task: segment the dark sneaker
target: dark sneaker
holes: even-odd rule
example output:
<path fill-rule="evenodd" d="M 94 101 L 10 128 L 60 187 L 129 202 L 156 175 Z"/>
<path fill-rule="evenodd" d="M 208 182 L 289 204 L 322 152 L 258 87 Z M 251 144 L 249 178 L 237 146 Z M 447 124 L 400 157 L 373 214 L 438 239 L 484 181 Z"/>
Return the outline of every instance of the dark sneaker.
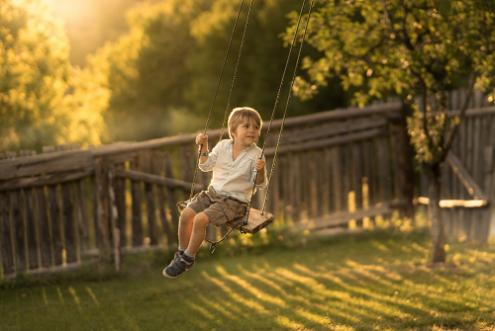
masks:
<path fill-rule="evenodd" d="M 176 251 L 173 258 L 167 267 L 173 264 L 176 260 L 180 259 L 180 258 L 184 253 L 184 251 L 178 251 L 180 250 Z"/>
<path fill-rule="evenodd" d="M 176 278 L 184 272 L 191 268 L 194 264 L 194 259 L 188 257 L 178 252 L 174 256 L 174 258 L 168 266 L 163 269 L 162 273 L 164 277 L 171 278 Z"/>

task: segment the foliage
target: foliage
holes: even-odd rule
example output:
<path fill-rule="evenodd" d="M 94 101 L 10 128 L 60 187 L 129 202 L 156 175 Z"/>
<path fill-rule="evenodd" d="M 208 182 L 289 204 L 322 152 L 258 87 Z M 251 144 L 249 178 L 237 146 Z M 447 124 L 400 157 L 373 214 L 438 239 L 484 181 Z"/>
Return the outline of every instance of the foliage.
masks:
<path fill-rule="evenodd" d="M 84 72 L 69 65 L 69 45 L 62 23 L 55 19 L 43 0 L 32 0 L 0 1 L 0 52 L 1 56 L 0 71 L 0 149 L 39 149 L 43 146 L 67 143 L 94 144 L 100 143 L 100 137 L 104 127 L 102 112 L 106 108 L 105 100 L 108 96 L 108 91 L 103 90 L 98 82 L 99 74 Z"/>
<path fill-rule="evenodd" d="M 38 1 L 10 1 L 2 0 L 0 4 L 0 103 L 0 149 L 24 147 L 39 148 L 42 143 L 54 143 L 62 139 L 60 135 L 60 128 L 66 124 L 68 117 L 63 106 L 63 98 L 67 84 L 68 64 L 68 44 L 60 23 L 52 18 L 46 8 Z"/>
<path fill-rule="evenodd" d="M 448 107 L 446 93 L 455 88 L 463 87 L 472 88 L 471 81 L 479 89 L 486 90 L 494 87 L 495 6 L 483 1 L 453 1 L 449 2 L 432 0 L 410 1 L 386 0 L 379 3 L 375 1 L 335 1 L 320 2 L 310 24 L 308 42 L 322 55 L 304 58 L 304 65 L 309 77 L 305 79 L 299 77 L 294 91 L 303 98 L 311 98 L 334 76 L 339 77 L 345 89 L 352 92 L 354 102 L 363 105 L 377 99 L 382 100 L 392 96 L 399 96 L 402 101 L 409 104 L 415 113 L 409 120 L 409 131 L 420 162 L 432 164 L 443 161 L 454 128 L 459 122 L 459 118 L 448 118 L 444 115 Z M 295 22 L 294 16 L 293 23 L 286 33 L 286 41 L 290 38 Z M 414 102 L 421 98 L 427 102 L 418 107 Z"/>
<path fill-rule="evenodd" d="M 151 138 L 186 130 L 193 131 L 202 127 L 212 100 L 234 20 L 240 1 L 182 1 L 175 0 L 154 4 L 145 4 L 132 11 L 128 17 L 130 31 L 115 42 L 111 42 L 97 52 L 87 70 L 94 72 L 103 72 L 107 77 L 101 85 L 111 93 L 105 119 L 109 131 L 106 140 L 131 140 Z M 287 52 L 280 37 L 287 23 L 286 14 L 295 8 L 296 3 L 277 0 L 255 1 L 247 33 L 246 40 L 233 93 L 231 105 L 248 104 L 259 109 L 265 119 L 271 112 Z M 213 115 L 212 127 L 220 127 L 233 74 L 233 69 L 249 1 L 245 3 L 233 43 L 231 56 L 225 71 L 223 82 Z M 344 105 L 345 99 L 335 83 L 326 95 L 303 105 L 293 100 L 289 114 L 299 114 L 310 110 L 328 108 Z M 188 128 L 178 128 L 174 120 L 188 117 L 194 119 Z M 183 110 L 183 114 L 178 117 L 178 110 Z"/>
<path fill-rule="evenodd" d="M 165 135 L 169 128 L 168 109 L 179 109 L 186 107 L 181 94 L 192 78 L 184 63 L 194 46 L 189 35 L 189 22 L 194 14 L 203 8 L 198 1 L 178 1 L 174 0 L 155 4 L 146 3 L 131 11 L 128 16 L 130 31 L 122 36 L 116 41 L 108 43 L 95 54 L 86 70 L 103 73 L 103 80 L 99 84 L 110 92 L 108 106 L 105 115 L 105 121 L 109 130 L 106 140 L 145 139 Z"/>
<path fill-rule="evenodd" d="M 288 22 L 287 16 L 291 11 L 299 9 L 300 2 L 276 0 L 254 1 L 241 60 L 238 75 L 232 97 L 231 105 L 250 105 L 259 110 L 265 120 L 270 117 L 284 67 L 288 51 L 287 46 L 282 43 L 281 36 Z M 186 97 L 196 111 L 204 113 L 211 103 L 212 94 L 215 89 L 228 42 L 239 3 L 225 0 L 215 2 L 213 6 L 195 19 L 192 23 L 192 32 L 200 47 L 200 51 L 192 55 L 190 62 L 190 66 L 195 78 L 187 92 Z M 345 105 L 347 101 L 336 80 L 327 91 L 316 99 L 302 103 L 293 97 L 288 112 L 290 116 L 321 110 L 325 110 Z M 217 108 L 214 115 L 219 127 L 222 119 L 229 87 L 232 79 L 235 58 L 238 52 L 242 29 L 245 22 L 247 9 L 245 8 L 242 13 L 233 43 L 231 59 L 227 66 Z M 288 86 L 294 63 L 293 60 L 289 66 L 279 106 L 277 110 L 277 116 L 281 116 L 281 108 Z M 310 54 L 307 49 L 303 47 L 303 54 Z M 296 51 L 291 55 L 295 58 Z"/>

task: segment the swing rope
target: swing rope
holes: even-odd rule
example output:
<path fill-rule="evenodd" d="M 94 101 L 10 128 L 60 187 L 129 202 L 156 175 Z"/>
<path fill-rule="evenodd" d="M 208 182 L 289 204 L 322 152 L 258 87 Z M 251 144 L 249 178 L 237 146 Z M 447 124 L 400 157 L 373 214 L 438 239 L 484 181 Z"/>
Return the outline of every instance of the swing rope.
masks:
<path fill-rule="evenodd" d="M 265 138 L 259 159 L 263 158 L 267 136 L 269 132 L 274 118 L 275 112 L 279 102 L 280 96 L 288 66 L 291 56 L 292 50 L 295 44 L 299 30 L 300 24 L 306 1 L 307 0 L 303 0 L 293 38 L 289 49 L 280 84 L 278 88 L 276 97 L 270 120 L 265 133 Z M 307 19 L 298 54 L 291 81 L 290 88 L 283 115 L 282 124 L 279 132 L 270 174 L 267 180 L 266 192 L 268 192 L 268 189 L 271 177 L 275 167 L 275 162 L 278 151 L 278 147 L 280 142 L 280 138 L 283 130 L 283 126 L 286 116 L 292 89 L 297 71 L 297 67 L 299 63 L 302 47 L 304 42 L 312 11 L 314 4 L 314 0 L 312 0 L 308 13 L 308 19 Z M 210 252 L 212 255 L 217 246 L 227 238 L 234 229 L 232 226 L 220 240 L 214 242 L 208 241 L 210 244 Z M 256 185 L 256 176 L 254 176 L 255 181 L 251 190 L 251 195 L 244 220 L 243 224 L 240 227 L 242 233 L 242 226 L 247 224 L 251 207 L 253 195 Z M 265 196 L 261 213 L 263 214 L 267 195 L 265 193 Z"/>
<path fill-rule="evenodd" d="M 269 187 L 272 175 L 276 166 L 278 151 L 286 117 L 291 95 L 292 95 L 292 90 L 296 75 L 304 42 L 309 24 L 313 7 L 316 0 L 312 0 L 308 12 L 308 17 L 306 21 L 304 31 L 301 40 L 291 80 L 282 118 L 282 121 L 278 135 L 273 160 L 271 166 L 269 175 L 267 179 L 267 183 L 261 211 L 262 216 L 263 215 L 265 206 L 267 200 Z M 290 60 L 292 49 L 296 41 L 298 34 L 303 11 L 305 6 L 306 0 L 303 0 L 297 23 L 285 65 L 280 85 L 279 86 L 275 102 L 267 129 L 265 133 L 265 138 L 260 155 L 259 159 L 262 159 L 264 154 L 268 135 L 270 131 L 274 117 L 275 112 L 278 105 L 279 100 L 282 87 L 285 80 L 286 71 Z M 244 223 L 247 224 L 251 204 L 253 195 L 256 185 L 254 182 L 251 192 L 251 197 L 246 217 Z"/>
<path fill-rule="evenodd" d="M 269 187 L 272 176 L 275 168 L 278 155 L 278 151 L 282 134 L 284 127 L 288 107 L 292 93 L 294 83 L 296 76 L 297 71 L 304 42 L 307 32 L 311 16 L 312 11 L 316 0 L 312 0 L 310 6 L 308 13 L 308 17 L 305 26 L 301 41 L 299 48 L 297 57 L 288 93 L 281 124 L 278 135 L 273 159 L 271 166 L 270 172 L 267 181 L 266 192 L 268 192 Z M 264 212 L 268 194 L 265 194 L 261 210 L 262 215 Z M 263 144 L 263 153 L 265 147 Z M 297 35 L 297 32 L 294 34 Z"/>
<path fill-rule="evenodd" d="M 211 118 L 212 112 L 215 106 L 218 95 L 223 77 L 226 66 L 231 50 L 234 37 L 245 0 L 242 0 L 238 8 L 236 16 L 226 51 L 220 73 L 217 83 L 215 91 L 214 96 L 210 105 L 204 129 L 202 134 L 206 134 L 209 124 Z M 194 188 L 196 181 L 197 177 L 201 151 L 203 146 L 201 145 L 198 150 L 196 165 L 194 172 L 189 198 L 190 201 L 194 194 Z M 239 53 L 235 69 L 235 73 L 236 73 L 244 41 L 244 36 L 246 29 L 245 25 L 243 35 L 238 53 Z M 230 105 L 230 98 L 231 94 L 234 84 L 235 78 L 233 78 L 230 90 L 228 96 Z M 254 0 L 251 0 L 250 6 L 248 12 L 248 16 L 246 20 L 246 25 L 247 25 L 248 20 L 251 7 Z M 223 130 L 223 123 L 222 128 Z"/>
<path fill-rule="evenodd" d="M 237 77 L 238 68 L 239 66 L 243 48 L 245 42 L 245 38 L 251 14 L 251 10 L 253 6 L 255 0 L 251 0 L 248 9 L 246 20 L 241 38 L 240 44 L 233 75 L 228 95 L 227 100 L 226 106 L 224 111 L 222 123 L 221 132 L 218 142 L 221 141 L 225 133 L 225 129 L 226 125 L 227 115 L 230 109 L 231 100 L 232 94 L 235 84 Z"/>
<path fill-rule="evenodd" d="M 227 100 L 227 104 L 225 108 L 224 113 L 222 124 L 221 133 L 218 142 L 221 140 L 225 132 L 225 124 L 230 106 L 231 98 L 237 76 L 238 66 L 239 66 L 242 53 L 243 46 L 245 41 L 245 37 L 250 18 L 251 10 L 255 0 L 251 0 L 249 5 L 243 32 L 241 38 L 239 50 L 235 65 L 234 72 Z M 217 241 L 211 241 L 207 238 L 205 239 L 210 245 L 209 250 L 212 255 L 216 248 L 216 246 L 227 238 L 233 230 L 232 226 L 221 239 Z M 198 160 L 198 166 L 199 164 L 199 158 Z"/>

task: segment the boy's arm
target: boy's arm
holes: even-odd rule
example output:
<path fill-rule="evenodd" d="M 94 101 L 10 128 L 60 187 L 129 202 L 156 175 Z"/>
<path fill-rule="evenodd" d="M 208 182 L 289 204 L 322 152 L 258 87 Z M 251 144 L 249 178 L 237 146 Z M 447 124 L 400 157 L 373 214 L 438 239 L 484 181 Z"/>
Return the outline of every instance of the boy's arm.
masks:
<path fill-rule="evenodd" d="M 262 165 L 264 165 L 259 169 L 257 169 L 257 175 L 255 181 L 256 186 L 259 188 L 265 188 L 267 183 L 265 157 L 263 156 L 262 162 L 263 161 Z"/>
<path fill-rule="evenodd" d="M 257 186 L 262 185 L 265 181 L 265 171 L 263 167 L 261 170 L 257 171 L 256 181 L 255 182 Z"/>
<path fill-rule="evenodd" d="M 200 148 L 199 155 L 200 155 L 199 162 L 204 164 L 207 160 L 208 160 L 209 156 L 208 142 L 205 143 L 201 145 L 200 144 Z"/>
<path fill-rule="evenodd" d="M 218 151 L 220 143 L 218 143 L 209 154 L 208 151 L 208 146 L 207 144 L 205 149 L 205 145 L 202 145 L 200 157 L 198 166 L 201 171 L 206 172 L 212 171 L 214 166 L 215 166 L 218 155 Z"/>

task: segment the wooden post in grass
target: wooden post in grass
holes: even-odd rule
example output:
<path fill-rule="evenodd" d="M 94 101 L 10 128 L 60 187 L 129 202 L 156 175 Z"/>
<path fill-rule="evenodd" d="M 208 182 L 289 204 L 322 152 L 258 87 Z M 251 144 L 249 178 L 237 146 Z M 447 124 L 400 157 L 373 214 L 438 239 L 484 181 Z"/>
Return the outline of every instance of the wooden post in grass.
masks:
<path fill-rule="evenodd" d="M 103 161 L 100 157 L 95 160 L 95 189 L 97 216 L 98 232 L 100 232 L 101 243 L 99 242 L 100 257 L 104 260 L 110 260 L 111 252 L 109 225 L 109 212 L 108 189 L 104 189 L 108 187 L 108 181 L 107 170 Z"/>
<path fill-rule="evenodd" d="M 113 167 L 114 166 L 110 166 L 107 173 L 108 179 L 108 189 L 109 215 L 111 230 L 113 249 L 113 257 L 115 270 L 118 272 L 121 268 L 121 261 L 120 238 L 120 230 L 118 226 L 118 208 L 116 203 L 114 185 L 114 175 L 115 171 Z"/>
<path fill-rule="evenodd" d="M 485 180 L 484 187 L 486 196 L 490 202 L 488 206 L 487 215 L 486 226 L 482 232 L 486 233 L 487 237 L 484 241 L 490 238 L 495 236 L 495 187 L 494 189 L 495 181 L 495 146 L 486 146 L 484 152 L 485 176 Z"/>

